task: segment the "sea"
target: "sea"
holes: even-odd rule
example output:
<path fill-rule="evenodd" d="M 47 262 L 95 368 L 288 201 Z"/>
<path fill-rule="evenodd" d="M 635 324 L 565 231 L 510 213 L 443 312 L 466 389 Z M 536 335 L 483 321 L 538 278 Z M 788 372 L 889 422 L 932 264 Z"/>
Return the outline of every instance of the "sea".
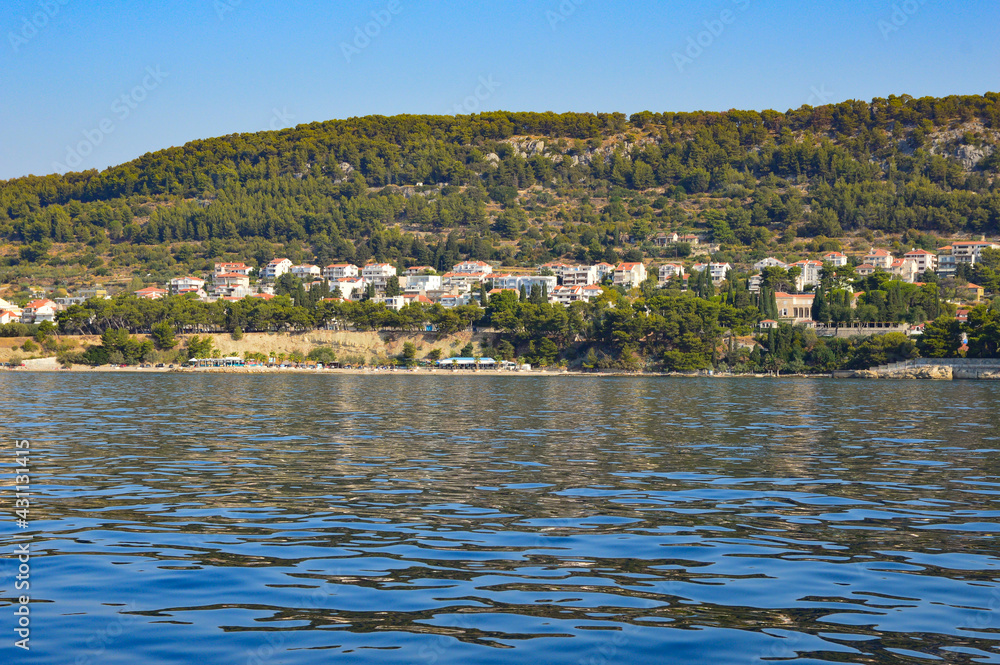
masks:
<path fill-rule="evenodd" d="M 1000 663 L 1000 382 L 501 375 L 324 374 L 292 372 L 265 374 L 0 373 L 0 476 L 0 662 L 62 665 L 352 663 L 406 664 L 867 663 Z"/>

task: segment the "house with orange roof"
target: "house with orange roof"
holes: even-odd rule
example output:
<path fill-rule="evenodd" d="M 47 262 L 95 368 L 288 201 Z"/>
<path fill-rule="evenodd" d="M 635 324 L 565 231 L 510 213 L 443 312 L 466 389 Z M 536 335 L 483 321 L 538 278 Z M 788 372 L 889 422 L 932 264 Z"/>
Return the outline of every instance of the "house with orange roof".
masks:
<path fill-rule="evenodd" d="M 873 248 L 863 258 L 863 263 L 868 264 L 886 271 L 889 271 L 892 264 L 893 258 L 892 254 L 886 250 Z"/>
<path fill-rule="evenodd" d="M 343 277 L 355 277 L 359 275 L 360 271 L 357 265 L 346 263 L 339 263 L 326 266 L 322 272 L 324 278 L 331 282 Z"/>
<path fill-rule="evenodd" d="M 673 263 L 667 263 L 659 266 L 658 271 L 658 281 L 661 286 L 666 283 L 672 278 L 678 275 L 682 275 L 684 271 L 682 265 Z"/>
<path fill-rule="evenodd" d="M 822 261 L 831 264 L 836 267 L 841 267 L 847 265 L 848 259 L 846 255 L 840 252 L 835 251 L 822 255 Z"/>
<path fill-rule="evenodd" d="M 798 291 L 802 291 L 809 286 L 817 286 L 820 282 L 820 273 L 823 266 L 822 262 L 814 260 L 801 260 L 793 263 L 790 267 L 798 267 L 801 271 L 797 277 L 795 286 Z"/>
<path fill-rule="evenodd" d="M 937 269 L 937 255 L 925 250 L 915 248 L 903 255 L 905 259 L 910 259 L 915 265 L 916 271 L 921 274 L 929 270 L 933 271 Z"/>
<path fill-rule="evenodd" d="M 373 284 L 376 289 L 380 291 L 384 291 L 387 285 L 389 279 L 397 275 L 397 271 L 395 267 L 388 263 L 369 263 L 362 268 L 361 274 L 366 284 Z"/>
<path fill-rule="evenodd" d="M 36 324 L 45 321 L 54 322 L 56 313 L 61 309 L 54 301 L 47 299 L 40 299 L 30 302 L 23 308 L 20 319 L 20 323 L 31 324 Z"/>
<path fill-rule="evenodd" d="M 775 299 L 780 320 L 781 319 L 791 319 L 793 323 L 804 323 L 812 320 L 812 309 L 815 293 L 801 293 L 793 294 L 782 292 L 775 292 Z"/>
<path fill-rule="evenodd" d="M 494 274 L 467 272 L 447 272 L 441 276 L 442 288 L 447 289 L 454 289 L 460 292 L 468 292 L 473 286 L 485 282 L 488 278 L 495 281 L 498 277 Z"/>
<path fill-rule="evenodd" d="M 643 263 L 639 262 L 622 262 L 615 270 L 613 274 L 613 283 L 617 286 L 622 286 L 626 288 L 636 287 L 644 281 L 647 277 L 646 269 Z"/>
<path fill-rule="evenodd" d="M 426 305 L 432 305 L 433 303 L 427 296 L 421 293 L 407 293 L 402 296 L 406 305 L 416 303 Z"/>
<path fill-rule="evenodd" d="M 365 286 L 365 280 L 359 276 L 345 277 L 338 278 L 329 284 L 331 291 L 339 289 L 342 296 L 346 299 L 353 300 L 364 292 Z"/>
<path fill-rule="evenodd" d="M 904 281 L 911 283 L 915 281 L 918 274 L 919 274 L 916 268 L 916 264 L 912 259 L 893 259 L 889 272 L 900 277 Z"/>
<path fill-rule="evenodd" d="M 155 287 L 148 287 L 132 292 L 138 297 L 152 300 L 161 299 L 169 293 L 166 290 Z"/>
<path fill-rule="evenodd" d="M 281 257 L 272 260 L 263 268 L 262 275 L 265 279 L 273 281 L 290 271 L 292 264 L 291 260 Z"/>
<path fill-rule="evenodd" d="M 214 264 L 214 273 L 237 273 L 245 275 L 249 275 L 253 268 L 242 262 L 219 262 Z"/>
<path fill-rule="evenodd" d="M 487 275 L 493 272 L 493 269 L 491 265 L 485 262 L 476 260 L 477 261 L 468 261 L 457 264 L 452 267 L 452 272 L 457 273 L 473 273 Z"/>
<path fill-rule="evenodd" d="M 986 241 L 963 241 L 961 242 L 953 242 L 951 246 L 951 253 L 955 258 L 956 264 L 967 264 L 972 265 L 980 262 L 981 254 L 984 249 L 1000 249 L 1000 244 Z"/>
<path fill-rule="evenodd" d="M 323 274 L 321 268 L 318 266 L 306 263 L 306 264 L 295 265 L 291 266 L 290 271 L 292 275 L 304 280 L 311 280 L 319 277 Z"/>
<path fill-rule="evenodd" d="M 984 297 L 984 287 L 969 282 L 964 286 L 956 289 L 959 294 L 963 296 L 966 300 L 977 303 Z"/>
<path fill-rule="evenodd" d="M 204 288 L 205 284 L 205 280 L 191 276 L 172 278 L 168 284 L 168 289 L 170 293 L 176 294 L 182 292 L 190 292 L 191 289 L 198 291 Z"/>
<path fill-rule="evenodd" d="M 616 266 L 606 262 L 597 262 L 594 266 L 597 272 L 597 277 L 598 281 L 602 281 L 605 277 L 614 273 Z"/>

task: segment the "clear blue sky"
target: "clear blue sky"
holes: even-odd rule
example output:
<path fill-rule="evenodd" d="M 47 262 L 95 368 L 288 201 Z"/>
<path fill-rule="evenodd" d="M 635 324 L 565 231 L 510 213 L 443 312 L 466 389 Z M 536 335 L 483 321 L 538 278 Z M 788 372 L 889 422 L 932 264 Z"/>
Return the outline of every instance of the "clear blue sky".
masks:
<path fill-rule="evenodd" d="M 174 0 L 166 4 L 139 0 L 3 0 L 0 16 L 0 178 L 57 172 L 74 161 L 78 170 L 106 167 L 195 139 L 368 114 L 445 114 L 502 109 L 536 111 L 668 111 L 787 108 L 900 94 L 944 96 L 1000 91 L 1000 49 L 996 44 L 1000 5 L 996 0 L 827 1 L 823 3 L 751 0 L 653 2 L 638 0 L 558 0 L 491 2 L 388 0 L 349 2 L 238 0 Z"/>

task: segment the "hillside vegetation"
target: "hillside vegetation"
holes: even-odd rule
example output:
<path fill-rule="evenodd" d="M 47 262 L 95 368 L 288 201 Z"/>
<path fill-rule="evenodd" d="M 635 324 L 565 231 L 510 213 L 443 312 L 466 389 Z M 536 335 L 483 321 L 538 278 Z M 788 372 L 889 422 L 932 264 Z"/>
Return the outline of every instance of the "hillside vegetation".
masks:
<path fill-rule="evenodd" d="M 612 114 L 495 112 L 468 116 L 376 116 L 309 124 L 286 130 L 206 139 L 151 154 L 107 170 L 0 181 L 0 238 L 5 239 L 0 279 L 7 284 L 46 279 L 50 285 L 137 277 L 148 283 L 209 267 L 212 260 L 228 256 L 263 263 L 279 254 L 297 261 L 364 263 L 368 259 L 445 269 L 466 256 L 505 265 L 535 265 L 551 259 L 590 261 L 675 255 L 648 242 L 657 231 L 689 229 L 720 245 L 719 260 L 750 261 L 776 251 L 803 255 L 826 248 L 896 241 L 905 246 L 931 246 L 941 237 L 992 235 L 1000 231 L 1000 191 L 995 177 L 1000 163 L 1000 95 L 916 99 L 904 96 L 777 111 Z"/>

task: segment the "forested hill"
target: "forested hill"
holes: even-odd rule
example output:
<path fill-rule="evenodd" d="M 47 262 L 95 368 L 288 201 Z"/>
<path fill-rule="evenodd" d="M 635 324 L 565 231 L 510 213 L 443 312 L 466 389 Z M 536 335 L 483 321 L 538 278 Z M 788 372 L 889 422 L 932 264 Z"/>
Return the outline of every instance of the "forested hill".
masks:
<path fill-rule="evenodd" d="M 872 237 L 872 233 L 897 234 L 905 244 L 930 244 L 934 236 L 995 235 L 1000 229 L 1000 150 L 1000 94 L 915 99 L 907 96 L 777 111 L 612 114 L 495 112 L 469 116 L 374 116 L 309 124 L 282 131 L 229 135 L 156 152 L 107 170 L 0 181 L 0 237 L 5 238 L 3 282 L 27 275 L 26 266 L 90 267 L 118 272 L 139 263 L 160 278 L 187 268 L 194 256 L 242 255 L 263 262 L 280 250 L 295 260 L 317 261 L 381 259 L 398 263 L 442 264 L 466 256 L 508 264 L 534 265 L 550 259 L 594 260 L 657 252 L 649 240 L 659 231 L 687 229 L 701 232 L 737 261 L 781 248 L 805 250 L 802 239 Z"/>

